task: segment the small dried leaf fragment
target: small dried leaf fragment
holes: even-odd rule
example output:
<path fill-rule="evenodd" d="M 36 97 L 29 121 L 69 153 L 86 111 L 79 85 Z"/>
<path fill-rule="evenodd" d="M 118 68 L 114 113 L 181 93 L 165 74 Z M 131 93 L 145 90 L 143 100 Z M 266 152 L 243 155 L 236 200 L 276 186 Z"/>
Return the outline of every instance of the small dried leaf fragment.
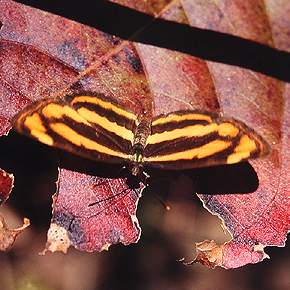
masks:
<path fill-rule="evenodd" d="M 210 240 L 204 240 L 203 242 L 197 243 L 196 244 L 196 250 L 197 254 L 196 258 L 192 261 L 187 263 L 182 260 L 181 261 L 186 265 L 191 265 L 195 263 L 199 263 L 206 266 L 210 268 L 214 268 L 217 266 L 222 266 L 223 248 L 223 246 L 218 246 L 214 240 L 208 241 Z"/>
<path fill-rule="evenodd" d="M 28 218 L 24 218 L 23 226 L 17 229 L 10 229 L 7 225 L 4 220 L 4 218 L 1 214 L 0 217 L 0 251 L 5 251 L 11 248 L 17 236 L 26 228 L 30 225 L 30 221 Z"/>
<path fill-rule="evenodd" d="M 14 181 L 14 177 L 12 174 L 8 174 L 8 173 L 1 169 L 0 170 L 0 205 L 4 203 L 8 198 L 12 190 Z"/>
<path fill-rule="evenodd" d="M 18 234 L 20 234 L 24 229 L 30 225 L 30 223 L 29 219 L 25 218 L 24 217 L 24 222 L 23 226 L 17 229 L 10 229 L 6 223 L 3 216 L 1 214 L 0 217 L 0 251 L 5 251 L 11 248 Z M 1 205 L 8 199 L 13 187 L 14 180 L 14 176 L 1 169 L 0 170 L 0 205 Z"/>
<path fill-rule="evenodd" d="M 265 246 L 260 243 L 256 245 L 252 245 L 241 242 L 237 242 L 231 241 L 227 242 L 222 245 L 217 245 L 214 240 L 203 240 L 205 241 L 196 244 L 196 248 L 197 256 L 193 261 L 189 262 L 183 262 L 183 259 L 179 260 L 184 263 L 182 264 L 188 265 L 192 265 L 195 263 L 199 263 L 206 266 L 210 268 L 214 268 L 218 266 L 228 269 L 235 268 L 239 262 L 239 260 L 247 263 L 247 264 L 261 261 L 269 257 L 264 251 Z"/>

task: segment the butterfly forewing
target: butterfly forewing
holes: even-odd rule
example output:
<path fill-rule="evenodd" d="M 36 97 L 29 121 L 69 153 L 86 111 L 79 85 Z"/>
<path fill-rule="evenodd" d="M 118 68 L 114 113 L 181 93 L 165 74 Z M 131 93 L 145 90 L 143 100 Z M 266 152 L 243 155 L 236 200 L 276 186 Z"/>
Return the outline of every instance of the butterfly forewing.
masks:
<path fill-rule="evenodd" d="M 256 158 L 265 155 L 269 150 L 268 144 L 257 134 L 243 123 L 233 119 L 223 118 L 214 113 L 199 111 L 178 111 L 173 113 L 162 115 L 155 118 L 152 122 L 151 134 L 147 141 L 147 145 L 144 152 L 144 161 L 154 167 L 179 170 L 184 169 L 217 165 L 237 163 L 250 158 Z"/>
<path fill-rule="evenodd" d="M 112 98 L 96 93 L 83 92 L 66 96 L 62 99 L 49 99 L 38 101 L 30 105 L 15 116 L 12 120 L 12 125 L 18 132 L 34 138 L 43 143 L 95 160 L 111 163 L 130 163 L 129 168 L 134 176 L 143 170 L 143 165 L 175 170 L 235 163 L 251 158 L 261 157 L 269 152 L 269 146 L 258 134 L 241 122 L 228 118 L 219 117 L 217 114 L 203 111 L 179 111 L 155 117 L 150 124 L 147 120 L 139 120 L 137 115 L 132 109 Z"/>
<path fill-rule="evenodd" d="M 123 105 L 121 109 L 116 102 L 111 103 L 111 99 L 102 100 L 99 95 L 93 95 L 89 102 L 86 95 L 81 94 L 73 97 L 68 96 L 63 99 L 49 99 L 36 102 L 30 105 L 18 114 L 12 120 L 12 125 L 18 132 L 34 138 L 45 144 L 52 146 L 95 160 L 110 162 L 115 163 L 128 162 L 130 157 L 137 118 L 133 113 L 131 109 Z"/>
<path fill-rule="evenodd" d="M 105 129 L 112 132 L 116 133 L 120 135 L 125 139 L 131 141 L 133 138 L 135 129 L 138 124 L 138 120 L 137 115 L 134 110 L 113 98 L 106 96 L 102 94 L 84 92 L 80 95 L 68 95 L 63 98 L 82 116 L 93 124 L 98 126 L 102 123 L 107 123 Z M 91 116 L 90 120 L 87 119 Z"/>

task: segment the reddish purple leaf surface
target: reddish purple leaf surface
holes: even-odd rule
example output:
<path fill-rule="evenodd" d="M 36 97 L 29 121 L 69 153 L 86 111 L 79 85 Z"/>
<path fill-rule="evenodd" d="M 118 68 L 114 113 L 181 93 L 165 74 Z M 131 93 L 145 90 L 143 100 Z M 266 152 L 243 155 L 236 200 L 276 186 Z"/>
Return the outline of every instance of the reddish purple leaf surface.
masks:
<path fill-rule="evenodd" d="M 65 229 L 71 244 L 80 250 L 85 250 L 89 251 L 96 250 L 100 251 L 105 249 L 108 250 L 109 246 L 116 243 L 121 242 L 125 245 L 137 242 L 140 236 L 141 231 L 136 216 L 137 204 L 140 197 L 142 187 L 135 189 L 130 189 L 126 183 L 126 179 L 112 179 L 96 177 L 68 170 L 61 169 L 60 179 L 58 183 L 59 190 L 54 197 L 54 209 L 52 223 L 57 225 Z M 49 241 L 47 248 L 49 249 L 54 247 L 54 241 Z"/>
<path fill-rule="evenodd" d="M 3 25 L 1 32 L 1 63 L 0 67 L 1 119 L 2 132 L 7 132 L 9 125 L 8 120 L 20 109 L 33 100 L 46 96 L 55 96 L 62 97 L 65 93 L 80 89 L 102 92 L 119 99 L 140 113 L 146 111 L 153 115 L 180 109 L 203 109 L 219 111 L 224 115 L 236 118 L 251 126 L 268 141 L 272 148 L 271 155 L 265 159 L 250 161 L 259 176 L 260 184 L 258 190 L 251 194 L 223 195 L 199 195 L 207 209 L 221 218 L 234 239 L 220 246 L 210 246 L 202 261 L 212 267 L 219 265 L 226 268 L 233 268 L 260 261 L 264 258 L 263 248 L 268 245 L 284 245 L 290 227 L 289 200 L 289 113 L 289 86 L 273 78 L 248 70 L 223 64 L 201 60 L 188 55 L 151 46 L 127 42 L 105 34 L 92 28 L 9 1 L 2 1 L 0 8 Z M 282 5 L 275 5 L 273 0 L 263 1 L 223 1 L 219 4 L 208 2 L 193 1 L 173 2 L 164 6 L 145 7 L 137 1 L 132 2 L 135 8 L 168 19 L 199 27 L 231 34 L 289 51 L 289 3 L 285 0 Z M 133 192 L 119 194 L 114 189 L 111 193 L 117 196 L 118 203 L 114 205 L 119 213 L 126 209 L 121 205 L 125 201 L 130 204 L 124 219 L 117 219 L 118 235 L 112 223 L 112 236 L 102 231 L 100 226 L 90 224 L 90 220 L 101 218 L 109 200 L 103 199 L 104 203 L 95 204 L 96 211 L 94 215 L 87 202 L 82 204 L 83 217 L 78 210 L 77 197 L 93 203 L 93 197 L 98 195 L 103 196 L 103 192 L 92 194 L 90 187 L 96 181 L 96 177 L 76 177 L 72 180 L 60 175 L 60 181 L 67 186 L 60 185 L 60 190 L 55 200 L 54 215 L 53 219 L 66 230 L 70 230 L 70 221 L 74 221 L 75 229 L 68 233 L 69 240 L 79 249 L 103 249 L 105 245 L 120 241 L 126 244 L 137 241 L 139 234 L 139 229 L 134 218 L 137 195 Z M 71 185 L 75 182 L 86 186 L 85 196 L 70 193 Z M 85 231 L 85 247 L 79 235 Z M 132 230 L 128 233 L 122 229 L 123 224 Z M 96 232 L 102 232 L 101 238 L 97 238 Z M 99 222 L 105 224 L 106 216 Z M 132 63 L 138 63 L 138 71 Z M 205 259 L 211 259 L 211 263 L 206 263 Z M 110 216 L 113 221 L 115 212 Z M 117 184 L 123 189 L 125 185 Z"/>
<path fill-rule="evenodd" d="M 165 59 L 174 59 L 174 52 L 164 52 L 158 48 L 155 56 L 158 60 L 158 70 L 150 63 L 146 61 L 146 67 L 148 72 L 155 103 L 160 111 L 171 111 L 171 105 L 179 108 L 182 97 L 175 98 L 180 90 L 185 99 L 181 107 L 188 107 L 188 103 L 194 107 L 213 110 L 219 107 L 224 115 L 234 117 L 243 121 L 265 137 L 272 147 L 271 156 L 262 160 L 250 161 L 258 174 L 260 186 L 255 193 L 248 195 L 199 195 L 207 209 L 220 217 L 234 238 L 221 246 L 214 247 L 207 256 L 213 256 L 211 263 L 203 262 L 211 267 L 220 266 L 227 268 L 233 268 L 263 260 L 266 256 L 262 249 L 267 245 L 284 245 L 290 227 L 287 179 L 289 179 L 288 141 L 289 131 L 287 123 L 288 117 L 287 103 L 289 99 L 288 87 L 280 81 L 264 75 L 240 68 L 212 62 L 205 62 L 203 67 L 207 67 L 208 72 L 199 65 L 194 65 L 192 70 L 188 69 L 193 62 L 191 58 L 179 54 L 177 63 L 179 70 L 170 63 L 167 68 Z M 287 15 L 286 10 L 277 9 L 270 0 L 268 4 L 272 14 L 268 15 L 265 3 L 260 1 L 224 1 L 218 5 L 214 3 L 195 1 L 184 1 L 183 5 L 190 25 L 231 34 L 275 47 L 271 31 L 271 27 L 283 25 L 276 15 L 278 14 Z M 184 86 L 189 75 L 196 86 L 195 90 L 191 90 L 191 95 L 197 95 L 201 92 L 203 103 L 196 99 L 186 95 L 182 85 L 178 87 L 180 79 Z M 285 36 L 275 35 L 284 41 L 284 49 L 289 47 L 289 43 L 285 46 L 285 40 L 290 27 L 284 25 Z M 163 103 L 164 98 L 174 100 L 168 109 Z M 171 86 L 162 86 L 168 78 L 176 80 Z M 208 95 L 202 85 L 205 82 L 207 88 L 213 88 Z M 175 77 L 167 77 L 171 72 Z M 277 17 L 270 22 L 272 15 Z M 220 259 L 215 259 L 217 252 Z M 196 261 L 202 262 L 199 256 Z M 205 78 L 210 72 L 210 78 Z"/>

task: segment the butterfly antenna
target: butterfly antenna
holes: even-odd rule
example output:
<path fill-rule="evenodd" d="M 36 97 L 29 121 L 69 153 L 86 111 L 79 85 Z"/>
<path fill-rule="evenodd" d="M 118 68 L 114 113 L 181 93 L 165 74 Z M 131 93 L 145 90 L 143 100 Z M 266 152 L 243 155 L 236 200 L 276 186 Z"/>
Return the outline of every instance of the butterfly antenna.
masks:
<path fill-rule="evenodd" d="M 99 203 L 110 200 L 122 194 L 128 190 L 129 189 L 125 189 L 115 195 L 105 198 L 101 200 L 99 200 L 88 205 L 89 206 L 93 206 Z"/>
<path fill-rule="evenodd" d="M 139 176 L 141 180 L 147 189 L 149 187 L 149 183 L 147 183 L 147 179 L 150 178 L 150 175 L 144 171 L 142 171 L 143 176 L 140 173 Z M 150 190 L 151 192 L 157 199 L 165 208 L 166 210 L 170 210 L 170 206 L 169 206 L 154 192 L 152 188 L 149 188 L 152 190 Z M 143 175 L 144 176 L 146 177 L 144 179 Z"/>
<path fill-rule="evenodd" d="M 170 210 L 170 206 L 167 205 L 156 193 L 152 191 L 153 194 L 157 199 L 165 208 L 165 209 L 169 211 Z"/>

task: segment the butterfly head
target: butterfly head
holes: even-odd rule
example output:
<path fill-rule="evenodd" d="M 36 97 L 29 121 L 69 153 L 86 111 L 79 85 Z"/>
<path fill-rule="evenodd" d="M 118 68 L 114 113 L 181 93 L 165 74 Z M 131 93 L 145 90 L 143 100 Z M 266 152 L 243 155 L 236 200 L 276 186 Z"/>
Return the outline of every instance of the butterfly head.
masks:
<path fill-rule="evenodd" d="M 129 171 L 133 174 L 131 175 L 136 176 L 143 172 L 143 163 L 142 158 L 143 160 L 143 154 L 142 156 L 143 151 L 142 148 L 135 148 L 134 152 L 132 155 L 131 161 L 129 163 Z"/>

